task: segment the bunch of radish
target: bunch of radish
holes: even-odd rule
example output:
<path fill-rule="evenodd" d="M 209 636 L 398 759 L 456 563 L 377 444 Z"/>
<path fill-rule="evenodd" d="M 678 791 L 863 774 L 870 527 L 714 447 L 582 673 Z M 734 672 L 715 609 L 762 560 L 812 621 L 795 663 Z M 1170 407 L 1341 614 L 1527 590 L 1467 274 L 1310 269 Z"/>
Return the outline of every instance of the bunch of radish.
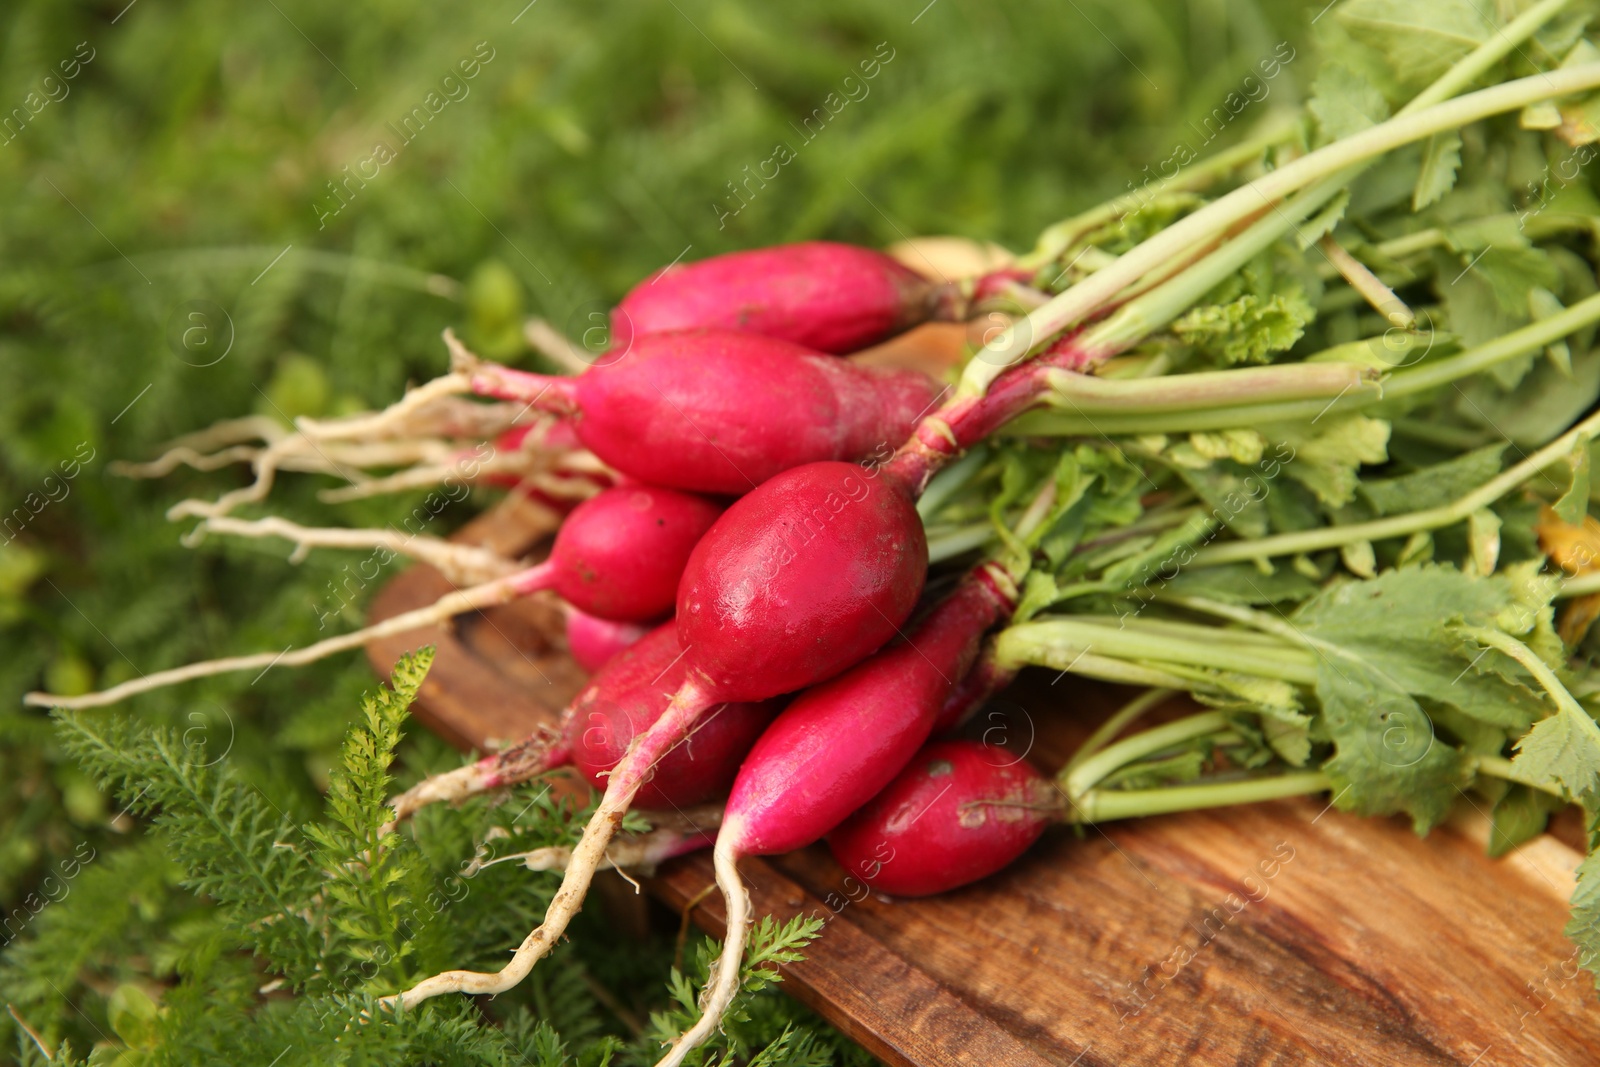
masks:
<path fill-rule="evenodd" d="M 1099 440 L 1128 464 L 1099 421 L 1144 447 L 1166 432 L 1229 430 L 1236 450 L 1251 426 L 1354 408 L 1410 387 L 1358 359 L 1335 358 L 1190 373 L 1128 354 L 1328 203 L 1377 155 L 1485 117 L 1600 85 L 1600 70 L 1558 70 L 1441 105 L 1516 45 L 1510 33 L 1455 66 L 1392 120 L 1290 159 L 1112 257 L 1101 248 L 1056 296 L 1028 284 L 1054 287 L 1078 262 L 1063 255 L 1085 231 L 1117 217 L 1100 211 L 1055 227 L 1020 267 L 956 282 L 927 280 L 885 254 L 817 242 L 741 253 L 665 269 L 624 296 L 613 314 L 613 349 L 575 377 L 547 376 L 480 361 L 447 333 L 453 367 L 381 413 L 311 424 L 251 455 L 256 481 L 213 502 L 185 502 L 174 514 L 202 518 L 201 531 L 287 537 L 299 545 L 381 543 L 446 569 L 467 583 L 433 605 L 301 650 L 193 664 L 75 699 L 33 694 L 34 703 L 84 708 L 204 674 L 301 662 L 528 595 L 560 595 L 574 652 L 598 670 L 555 728 L 415 787 L 394 801 L 398 821 L 426 803 L 457 799 L 569 765 L 602 791 L 542 921 L 498 972 L 446 971 L 385 1000 L 406 1009 L 444 993 L 496 994 L 518 984 L 565 933 L 626 814 L 636 805 L 688 806 L 728 793 L 712 856 L 729 930 L 694 1023 L 661 1061 L 675 1065 L 715 1031 L 737 992 L 751 905 L 736 868 L 740 857 L 786 851 L 826 838 L 840 864 L 867 884 L 901 896 L 943 891 L 988 875 L 1021 855 L 1048 825 L 1324 790 L 1320 771 L 1230 782 L 1217 789 L 1101 790 L 1107 776 L 1180 740 L 1220 736 L 1215 711 L 1106 744 L 1166 691 L 1137 700 L 1054 781 L 983 743 L 940 739 L 1026 662 L 1048 662 L 1068 642 L 1026 637 L 1027 618 L 1063 592 L 1029 571 L 1049 555 L 1043 538 L 1059 525 L 1090 549 L 1078 583 L 1115 596 L 1118 542 L 1137 536 L 1159 544 L 1210 520 L 1135 502 L 1141 530 L 1123 513 L 1078 507 L 1096 474 L 1000 466 L 981 507 L 954 506 L 979 532 L 930 538 L 924 517 L 958 498 L 980 445 L 1010 426 Z M 230 519 L 231 509 L 263 500 L 276 470 L 325 447 L 351 458 L 364 446 L 394 458 L 424 440 L 461 450 L 475 437 L 541 457 L 513 474 L 549 504 L 585 497 L 559 525 L 549 559 L 537 563 L 384 531 L 336 532 Z M 929 319 L 960 318 L 977 306 L 1022 311 L 968 360 L 954 383 L 850 360 L 848 354 Z M 1208 665 L 1191 657 L 1163 674 L 1135 653 L 1082 653 L 1066 668 L 1181 684 Z M 673 832 L 632 852 L 657 859 L 708 843 L 709 834 Z M 982 550 L 962 571 L 929 584 L 929 561 Z M 1412 377 L 1415 393 L 1450 381 L 1443 358 Z M 1203 172 L 1213 181 L 1260 159 L 1257 151 Z M 1352 273 L 1351 290 L 1370 299 L 1381 281 Z M 1531 347 L 1505 346 L 1495 359 L 1513 359 L 1549 344 L 1554 334 Z M 1108 544 L 1082 539 L 1095 522 Z"/>

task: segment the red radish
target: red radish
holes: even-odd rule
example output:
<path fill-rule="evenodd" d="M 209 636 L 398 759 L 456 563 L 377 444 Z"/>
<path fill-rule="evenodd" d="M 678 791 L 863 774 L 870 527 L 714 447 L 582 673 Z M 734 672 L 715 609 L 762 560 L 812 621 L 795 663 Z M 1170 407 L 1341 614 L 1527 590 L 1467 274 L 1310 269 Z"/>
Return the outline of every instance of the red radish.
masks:
<path fill-rule="evenodd" d="M 595 673 L 615 656 L 635 643 L 649 631 L 650 627 L 636 623 L 606 620 L 585 613 L 569 604 L 565 606 L 565 633 L 569 652 L 581 667 L 590 674 Z"/>
<path fill-rule="evenodd" d="M 522 573 L 514 584 L 519 595 L 550 588 L 584 613 L 615 621 L 646 621 L 664 616 L 671 610 L 680 576 L 692 550 L 723 510 L 720 504 L 688 493 L 647 485 L 631 485 L 605 490 L 576 507 L 556 535 L 548 560 Z"/>
<path fill-rule="evenodd" d="M 788 852 L 817 840 L 880 791 L 899 771 L 927 739 L 940 712 L 977 657 L 983 634 L 1014 606 L 1016 589 L 1008 573 L 996 563 L 985 563 L 968 576 L 913 629 L 905 641 L 895 643 L 837 677 L 805 691 L 783 712 L 750 751 L 733 786 L 721 835 L 739 856 Z"/>
<path fill-rule="evenodd" d="M 948 318 L 961 302 L 956 286 L 934 284 L 883 253 L 857 246 L 827 242 L 805 242 L 721 255 L 660 270 L 628 293 L 612 313 L 612 351 L 624 351 L 648 334 L 696 328 L 735 330 L 800 344 L 827 353 L 850 353 L 944 312 Z"/>
<path fill-rule="evenodd" d="M 908 638 L 883 650 L 838 677 L 806 691 L 780 715 L 747 755 L 731 791 L 712 860 L 726 901 L 727 934 L 704 997 L 702 1018 L 679 1038 L 661 1064 L 675 1064 L 714 1031 L 735 994 L 750 918 L 748 897 L 735 866 L 741 856 L 787 852 L 821 838 L 882 789 L 916 754 L 957 684 L 976 659 L 984 632 L 1015 606 L 1016 586 L 1011 574 L 997 562 L 980 565 L 914 628 Z"/>
<path fill-rule="evenodd" d="M 677 628 L 705 689 L 720 699 L 757 699 L 802 688 L 839 673 L 890 640 L 915 606 L 926 571 L 927 551 L 922 524 L 904 484 L 889 470 L 870 473 L 851 463 L 825 462 L 796 467 L 773 478 L 732 506 L 696 545 L 679 587 Z"/>
<path fill-rule="evenodd" d="M 494 974 L 455 970 L 436 975 L 385 1001 L 407 1007 L 445 992 L 496 993 L 515 986 L 560 937 L 580 905 L 609 841 L 655 764 L 691 732 L 710 708 L 724 701 L 759 701 L 830 678 L 860 661 L 894 635 L 916 604 L 927 569 L 926 541 L 910 487 L 892 464 L 872 473 L 850 464 L 823 462 L 798 467 L 776 476 L 733 504 L 694 549 L 680 584 L 678 630 L 686 676 L 660 718 L 636 739 L 609 777 L 606 792 L 584 832 L 541 926 L 527 937 L 506 966 Z"/>
<path fill-rule="evenodd" d="M 980 655 L 976 663 L 960 680 L 950 694 L 935 720 L 932 730 L 933 737 L 953 731 L 962 725 L 996 693 L 1008 686 L 1015 676 L 1015 671 L 1000 667 L 993 655 L 993 648 L 989 645 Z"/>
<path fill-rule="evenodd" d="M 686 677 L 688 666 L 674 625 L 659 626 L 599 674 L 572 703 L 565 735 L 573 766 L 597 788 L 607 789 L 607 778 L 634 740 L 659 718 Z M 745 754 L 777 712 L 775 703 L 725 703 L 709 710 L 689 736 L 662 756 L 635 797 L 635 805 L 646 808 L 686 807 L 725 794 Z"/>
<path fill-rule="evenodd" d="M 431 802 L 452 801 L 526 780 L 561 766 L 572 765 L 598 787 L 605 788 L 604 774 L 622 758 L 633 731 L 643 732 L 667 709 L 687 667 L 671 621 L 655 628 L 604 666 L 569 704 L 556 728 L 545 727 L 516 745 L 452 771 L 430 777 L 391 801 L 400 821 Z M 653 775 L 639 793 L 641 807 L 685 808 L 724 793 L 751 744 L 777 711 L 775 704 L 730 704 L 709 713 L 700 729 L 682 743 L 667 750 L 652 769 Z"/>
<path fill-rule="evenodd" d="M 574 378 L 547 377 L 479 363 L 471 377 L 474 392 L 536 404 L 545 410 L 573 412 L 578 439 L 608 465 L 640 481 L 700 492 L 742 494 L 787 469 L 815 461 L 860 459 L 905 438 L 938 395 L 936 385 L 918 373 L 859 366 L 784 341 L 725 331 L 700 331 L 640 337 L 622 360 Z"/>
<path fill-rule="evenodd" d="M 931 743 L 877 796 L 829 835 L 828 845 L 839 864 L 874 889 L 896 896 L 923 896 L 942 892 L 984 878 L 1014 861 L 1035 842 L 1048 826 L 1062 818 L 1062 796 L 1050 780 L 1006 749 L 974 741 L 957 740 Z"/>

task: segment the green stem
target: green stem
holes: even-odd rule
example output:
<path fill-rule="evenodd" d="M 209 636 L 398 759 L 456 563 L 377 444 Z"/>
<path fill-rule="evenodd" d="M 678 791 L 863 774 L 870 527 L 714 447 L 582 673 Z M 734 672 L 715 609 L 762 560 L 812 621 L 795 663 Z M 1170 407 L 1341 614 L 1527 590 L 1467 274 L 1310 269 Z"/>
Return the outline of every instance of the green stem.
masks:
<path fill-rule="evenodd" d="M 1496 629 L 1481 627 L 1460 627 L 1460 632 L 1509 656 L 1530 673 L 1551 698 L 1559 710 L 1572 713 L 1585 722 L 1594 734 L 1596 743 L 1600 745 L 1600 726 L 1576 700 L 1547 665 L 1521 641 Z"/>
<path fill-rule="evenodd" d="M 1510 759 L 1494 756 L 1480 755 L 1472 757 L 1476 773 L 1524 785 L 1563 799 L 1567 799 L 1559 788 L 1547 782 L 1540 781 L 1525 774 Z"/>
<path fill-rule="evenodd" d="M 1068 671 L 1077 676 L 1118 684 L 1186 690 L 1193 687 L 1193 680 L 1154 665 L 1130 662 L 1110 656 L 1100 656 L 1086 651 L 1070 650 L 1058 659 L 1052 659 L 1048 650 L 1041 652 L 1036 658 L 1008 660 L 1000 653 L 1005 639 L 1003 634 L 996 644 L 996 661 L 1003 669 L 1014 670 L 1030 665 L 1059 669 L 1064 675 Z"/>
<path fill-rule="evenodd" d="M 1394 399 L 1408 397 L 1480 372 L 1492 366 L 1537 350 L 1600 320 L 1600 292 L 1555 314 L 1453 357 L 1397 374 L 1384 388 L 1384 399 Z"/>
<path fill-rule="evenodd" d="M 1058 783 L 1069 796 L 1081 797 L 1106 777 L 1121 767 L 1187 741 L 1231 728 L 1227 718 L 1222 712 L 1203 712 L 1142 731 L 1089 756 L 1074 766 L 1070 763 L 1058 776 Z"/>
<path fill-rule="evenodd" d="M 1270 616 L 1265 613 L 1237 605 L 1231 605 L 1201 597 L 1181 596 L 1166 596 L 1163 601 L 1196 611 L 1213 615 L 1246 625 L 1301 647 L 1314 649 L 1315 645 L 1299 630 L 1286 620 Z"/>
<path fill-rule="evenodd" d="M 1117 197 L 1050 227 L 1041 234 L 1033 251 L 1017 260 L 1021 269 L 1036 270 L 1060 257 L 1079 237 L 1119 217 L 1136 210 L 1153 199 L 1170 192 L 1199 189 L 1220 177 L 1255 160 L 1265 151 L 1298 135 L 1299 123 L 1290 121 L 1159 181 L 1147 184 L 1137 191 Z"/>
<path fill-rule="evenodd" d="M 1163 413 L 1215 406 L 1222 402 L 1241 404 L 1314 398 L 1322 405 L 1328 398 L 1355 393 L 1375 400 L 1382 396 L 1377 373 L 1369 368 L 1337 363 L 1295 363 L 1237 370 L 1207 371 L 1152 378 L 1116 380 L 1063 370 L 1046 372 L 1052 389 L 1047 399 L 1053 406 L 1070 405 L 1078 412 L 1124 415 L 1136 413 Z"/>
<path fill-rule="evenodd" d="M 1589 595 L 1600 592 L 1600 570 L 1565 579 L 1556 595 L 1563 598 Z"/>
<path fill-rule="evenodd" d="M 1542 469 L 1566 458 L 1579 441 L 1585 441 L 1600 433 L 1600 413 L 1595 414 L 1526 459 L 1451 504 L 1364 523 L 1316 529 L 1256 539 L 1204 546 L 1195 553 L 1190 566 L 1206 566 L 1314 552 L 1362 541 L 1374 541 L 1442 528 L 1467 520 L 1472 513 L 1500 499 Z"/>
<path fill-rule="evenodd" d="M 988 459 L 989 449 L 984 445 L 978 445 L 933 477 L 917 502 L 917 511 L 925 521 L 932 516 L 952 497 L 962 490 Z"/>
<path fill-rule="evenodd" d="M 1313 419 L 1370 406 L 1375 403 L 1413 396 L 1467 377 L 1541 349 L 1600 320 L 1600 294 L 1595 294 L 1560 312 L 1461 353 L 1416 368 L 1397 371 L 1378 388 L 1350 388 L 1341 395 L 1330 392 L 1327 399 L 1292 400 L 1264 403 L 1215 403 L 1218 398 L 1236 399 L 1226 381 L 1228 375 L 1250 373 L 1245 371 L 1201 372 L 1219 381 L 1208 383 L 1204 401 L 1193 405 L 1194 410 L 1137 410 L 1093 407 L 1079 400 L 1076 412 L 1039 411 L 1027 414 L 1007 425 L 1002 432 L 1011 435 L 1036 436 L 1118 435 L 1205 431 Z M 1184 382 L 1202 374 L 1182 374 L 1167 379 L 1175 390 Z M 1397 355 L 1402 359 L 1411 358 L 1408 350 Z M 1374 338 L 1381 348 L 1384 339 Z"/>
<path fill-rule="evenodd" d="M 1326 791 L 1331 787 L 1328 777 L 1320 771 L 1305 771 L 1267 777 L 1143 790 L 1109 790 L 1091 791 L 1068 801 L 1073 810 L 1068 815 L 1068 822 L 1088 823 L 1258 802 Z"/>
<path fill-rule="evenodd" d="M 1219 643 L 1216 628 L 1196 627 L 1202 634 L 1198 639 L 1097 625 L 1060 618 L 1048 618 L 1010 627 L 997 638 L 996 653 L 1002 663 L 1056 665 L 1090 653 L 1127 660 L 1149 660 L 1158 670 L 1162 662 L 1241 672 L 1303 685 L 1316 683 L 1315 657 L 1296 648 L 1263 649 Z M 1177 688 L 1191 688 L 1186 681 Z"/>
<path fill-rule="evenodd" d="M 1114 299 L 1120 291 L 1175 257 L 1289 195 L 1392 150 L 1436 134 L 1548 99 L 1575 94 L 1600 86 L 1600 62 L 1525 77 L 1393 118 L 1312 152 L 1229 193 L 1150 238 L 1012 326 L 968 364 L 957 392 L 960 397 L 981 396 L 996 377 L 1030 350 Z M 1548 0 L 1533 11 L 1549 7 L 1556 0 Z M 1027 344 L 1018 345 L 1017 336 L 1027 337 Z M 1491 44 L 1498 50 L 1501 33 Z"/>
<path fill-rule="evenodd" d="M 1229 643 L 1274 651 L 1284 648 L 1284 642 L 1274 637 L 1246 630 L 1222 630 L 1209 626 L 1169 619 L 1141 618 L 1125 621 L 1114 615 L 1098 614 L 1082 614 L 1071 617 L 1091 624 L 1113 626 L 1120 629 L 1130 625 L 1141 631 L 1154 635 L 1169 635 L 1201 641 L 1215 640 L 1220 633 Z M 1297 633 L 1284 634 L 1292 645 L 1305 645 Z M 1193 603 L 1212 603 L 1199 598 L 1193 598 Z M 1260 618 L 1266 618 L 1262 614 L 1240 609 Z M 1238 620 L 1254 625 L 1249 619 L 1242 618 Z M 1176 602 L 1184 598 L 1169 598 Z"/>
<path fill-rule="evenodd" d="M 1128 725 L 1175 694 L 1175 690 L 1160 688 L 1152 688 L 1132 699 L 1099 726 L 1076 750 L 1063 769 L 1063 773 L 1069 773 L 1110 741 Z"/>
<path fill-rule="evenodd" d="M 996 537 L 994 525 L 986 520 L 929 536 L 928 543 L 929 564 L 942 562 L 983 546 Z"/>

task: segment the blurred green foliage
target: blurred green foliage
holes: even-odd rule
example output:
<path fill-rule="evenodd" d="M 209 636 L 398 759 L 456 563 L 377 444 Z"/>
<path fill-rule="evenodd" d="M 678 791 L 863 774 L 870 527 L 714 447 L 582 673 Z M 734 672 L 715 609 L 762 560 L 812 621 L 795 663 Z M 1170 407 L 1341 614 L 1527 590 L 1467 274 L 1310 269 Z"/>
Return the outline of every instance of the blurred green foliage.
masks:
<path fill-rule="evenodd" d="M 61 987 L 28 1021 L 83 1048 L 142 1023 L 162 969 L 205 904 L 178 888 L 172 863 L 58 750 L 47 714 L 20 708 L 24 690 L 80 691 L 207 656 L 303 644 L 359 621 L 360 603 L 327 618 L 331 584 L 355 557 L 330 551 L 293 566 L 274 542 L 181 544 L 166 507 L 240 483 L 244 471 L 180 472 L 153 483 L 109 476 L 109 462 L 150 458 L 165 440 L 247 412 L 283 418 L 381 405 L 444 367 L 440 330 L 453 325 L 484 351 L 521 361 L 520 316 L 538 313 L 572 334 L 646 272 L 674 259 L 812 236 L 885 244 L 915 233 L 956 233 L 1024 247 L 1042 226 L 1129 187 L 1282 40 L 1300 41 L 1311 13 L 1299 5 L 1193 0 L 1016 0 L 828 0 L 792 5 L 677 0 L 664 4 L 506 0 L 462 7 L 401 0 L 380 4 L 16 0 L 0 23 L 0 577 L 0 909 L 31 917 L 44 879 L 75 855 L 96 855 L 77 885 L 100 917 L 46 976 Z M 303 670 L 221 677 L 138 698 L 126 710 L 200 740 L 289 817 L 309 816 L 369 672 L 357 656 Z M 375 525 L 408 511 L 415 501 L 387 498 L 331 507 L 315 500 L 316 477 L 284 476 L 271 507 L 307 523 Z M 664 994 L 601 947 L 590 970 L 639 1013 Z M 453 760 L 434 740 L 411 737 L 402 751 L 405 777 Z M 782 143 L 794 156 L 771 181 L 745 183 Z M 8 960 L 37 934 L 29 917 L 2 934 Z M 441 535 L 483 503 L 472 499 L 436 520 Z M 1291 67 L 1259 114 L 1297 92 Z M 409 144 L 395 131 L 413 115 Z"/>

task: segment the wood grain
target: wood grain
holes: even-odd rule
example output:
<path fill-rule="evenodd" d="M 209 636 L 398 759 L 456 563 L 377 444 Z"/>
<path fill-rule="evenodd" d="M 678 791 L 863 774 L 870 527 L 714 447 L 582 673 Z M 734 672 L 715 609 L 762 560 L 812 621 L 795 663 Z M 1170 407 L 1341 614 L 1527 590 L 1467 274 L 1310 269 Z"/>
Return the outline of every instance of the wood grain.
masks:
<path fill-rule="evenodd" d="M 1023 861 L 995 878 L 940 897 L 909 902 L 862 894 L 821 847 L 742 864 L 758 914 L 816 913 L 829 921 L 805 961 L 788 968 L 785 988 L 889 1064 L 1148 1065 L 1166 1064 L 1571 1065 L 1600 1063 L 1600 1011 L 1562 933 L 1576 852 L 1548 835 L 1498 862 L 1483 854 L 1488 825 L 1464 800 L 1462 815 L 1424 840 L 1399 821 L 1357 819 L 1310 798 L 1050 833 Z M 555 611 L 532 601 L 397 638 L 370 649 L 374 667 L 385 672 L 400 652 L 432 640 L 440 652 L 416 709 L 419 718 L 459 745 L 519 736 L 554 714 L 582 680 L 561 649 Z M 1052 769 L 1123 696 L 1041 674 L 1024 680 L 987 709 L 975 729 Z M 481 518 L 464 536 L 511 554 L 531 550 L 550 527 L 503 511 Z M 713 882 L 708 857 L 677 860 L 647 884 L 672 907 L 681 907 Z M 375 618 L 417 606 L 449 587 L 437 574 L 419 566 L 401 575 L 374 602 Z M 722 906 L 714 895 L 692 911 L 697 924 L 720 935 Z"/>

